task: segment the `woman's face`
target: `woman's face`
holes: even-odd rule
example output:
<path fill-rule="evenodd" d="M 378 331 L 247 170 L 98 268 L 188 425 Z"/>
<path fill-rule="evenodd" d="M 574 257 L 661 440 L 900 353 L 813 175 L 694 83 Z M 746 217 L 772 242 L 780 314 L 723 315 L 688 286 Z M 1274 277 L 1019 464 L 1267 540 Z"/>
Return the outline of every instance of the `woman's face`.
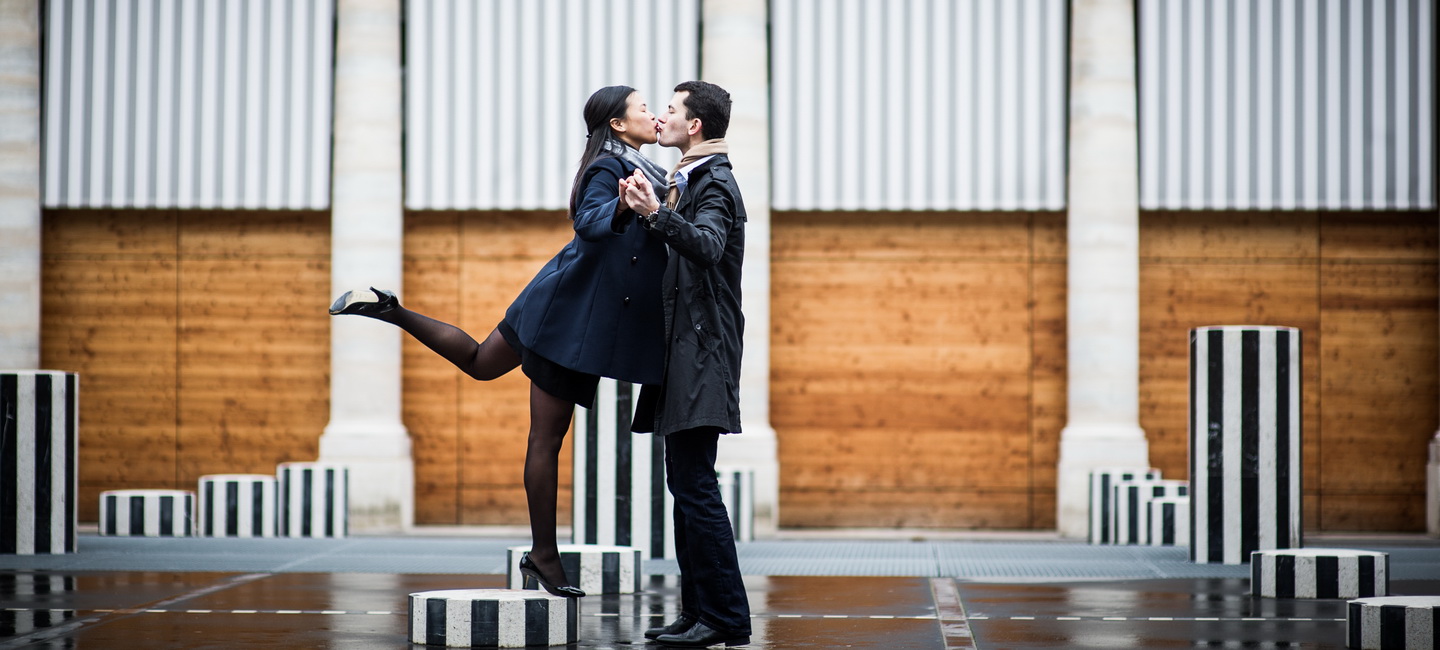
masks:
<path fill-rule="evenodd" d="M 654 144 L 657 140 L 657 123 L 654 114 L 650 112 L 641 95 L 637 92 L 632 92 L 627 99 L 627 108 L 623 117 L 611 119 L 610 125 L 617 137 L 631 146 L 637 149 L 646 144 Z"/>

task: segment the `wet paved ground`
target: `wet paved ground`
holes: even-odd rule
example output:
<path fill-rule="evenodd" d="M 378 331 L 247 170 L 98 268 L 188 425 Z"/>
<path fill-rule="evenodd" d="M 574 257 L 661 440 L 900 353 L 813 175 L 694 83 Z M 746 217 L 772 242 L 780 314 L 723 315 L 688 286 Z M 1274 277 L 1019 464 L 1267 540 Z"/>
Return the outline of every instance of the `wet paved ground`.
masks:
<path fill-rule="evenodd" d="M 1246 568 L 1188 564 L 1182 550 L 1098 546 L 1061 542 L 992 541 L 858 542 L 809 540 L 757 542 L 740 546 L 754 616 L 751 648 L 1344 648 L 1344 601 L 1251 599 Z M 0 648 L 407 648 L 407 594 L 435 589 L 504 587 L 504 547 L 524 543 L 521 539 L 354 538 L 342 540 L 125 539 L 84 536 L 80 553 L 63 556 L 0 556 Z M 672 561 L 649 562 L 643 594 L 587 597 L 581 603 L 580 648 L 646 647 L 643 629 L 669 621 L 677 611 L 678 586 Z M 1419 537 L 1358 540 L 1328 539 L 1308 545 L 1381 550 L 1391 553 L 1392 593 L 1407 595 L 1440 595 L 1440 544 Z"/>

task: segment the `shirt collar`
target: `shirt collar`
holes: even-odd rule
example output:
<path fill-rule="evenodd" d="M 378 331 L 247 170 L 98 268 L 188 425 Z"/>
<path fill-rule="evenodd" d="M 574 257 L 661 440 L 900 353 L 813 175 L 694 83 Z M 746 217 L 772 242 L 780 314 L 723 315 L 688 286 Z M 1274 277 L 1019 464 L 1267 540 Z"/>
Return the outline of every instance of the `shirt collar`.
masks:
<path fill-rule="evenodd" d="M 676 179 L 688 184 L 688 177 L 695 169 L 709 161 L 715 155 L 713 154 L 699 159 L 681 169 L 676 171 L 675 175 Z"/>

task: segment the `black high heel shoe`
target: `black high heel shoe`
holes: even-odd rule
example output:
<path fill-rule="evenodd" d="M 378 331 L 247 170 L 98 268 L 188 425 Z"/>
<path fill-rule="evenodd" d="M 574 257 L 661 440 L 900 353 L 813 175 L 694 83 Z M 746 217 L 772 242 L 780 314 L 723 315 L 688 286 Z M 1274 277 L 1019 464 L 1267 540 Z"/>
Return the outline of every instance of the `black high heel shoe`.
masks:
<path fill-rule="evenodd" d="M 542 577 L 537 566 L 529 557 L 528 552 L 522 554 L 519 564 L 519 568 L 522 574 L 528 580 L 533 579 L 543 588 L 552 595 L 570 598 L 578 598 L 587 595 L 584 591 L 572 586 L 556 586 L 551 584 Z"/>
<path fill-rule="evenodd" d="M 373 316 L 386 313 L 399 307 L 398 301 L 393 293 L 387 290 L 380 290 L 372 287 L 368 290 L 360 289 L 347 291 L 334 301 L 329 309 L 330 315 L 354 315 Z"/>

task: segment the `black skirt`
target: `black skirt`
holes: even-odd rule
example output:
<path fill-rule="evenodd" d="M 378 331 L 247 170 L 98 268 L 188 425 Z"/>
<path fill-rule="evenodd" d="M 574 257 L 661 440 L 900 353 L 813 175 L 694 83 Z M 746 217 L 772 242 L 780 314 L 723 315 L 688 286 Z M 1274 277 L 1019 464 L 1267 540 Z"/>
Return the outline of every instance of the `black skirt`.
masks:
<path fill-rule="evenodd" d="M 599 377 L 567 368 L 541 356 L 525 347 L 520 341 L 518 335 L 506 321 L 503 320 L 496 326 L 504 338 L 521 359 L 521 370 L 540 389 L 551 395 L 586 408 L 593 408 Z"/>

